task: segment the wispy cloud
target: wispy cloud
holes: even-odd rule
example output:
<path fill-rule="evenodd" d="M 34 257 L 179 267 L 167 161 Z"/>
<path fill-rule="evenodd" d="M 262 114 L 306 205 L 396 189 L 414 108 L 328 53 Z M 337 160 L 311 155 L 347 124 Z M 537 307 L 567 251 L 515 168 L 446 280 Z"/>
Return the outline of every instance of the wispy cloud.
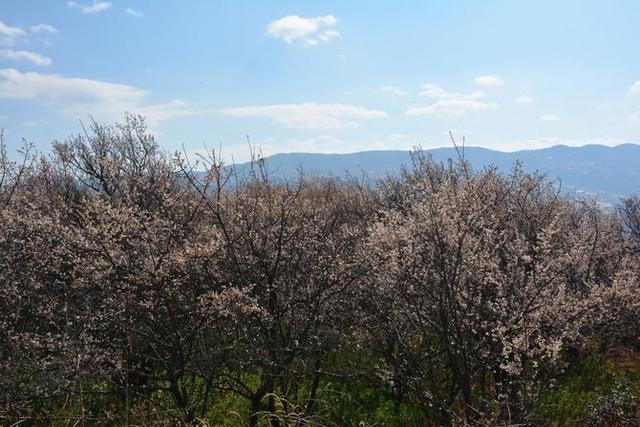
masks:
<path fill-rule="evenodd" d="M 33 72 L 23 72 L 10 68 L 0 70 L 0 99 L 32 100 L 55 110 L 67 117 L 77 118 L 90 114 L 101 120 L 110 121 L 118 120 L 126 112 L 138 113 L 146 116 L 149 122 L 153 126 L 164 120 L 176 117 L 203 114 L 220 114 L 235 117 L 253 117 L 270 119 L 289 128 L 308 129 L 323 129 L 356 128 L 359 120 L 376 119 L 387 117 L 385 112 L 347 104 L 320 104 L 316 103 L 286 104 L 229 108 L 218 110 L 207 109 L 197 110 L 192 109 L 185 103 L 179 100 L 155 104 L 147 103 L 148 91 L 134 86 L 88 79 L 67 77 L 56 74 Z"/>
<path fill-rule="evenodd" d="M 29 51 L 23 50 L 2 49 L 0 52 L 0 58 L 17 61 L 24 61 L 29 62 L 35 65 L 44 66 L 48 66 L 52 64 L 52 60 L 49 58 L 38 53 Z"/>
<path fill-rule="evenodd" d="M 127 14 L 134 17 L 139 18 L 143 18 L 146 16 L 142 13 L 137 11 L 130 8 L 127 8 L 123 11 Z"/>
<path fill-rule="evenodd" d="M 407 110 L 406 114 L 411 116 L 420 115 L 461 115 L 471 111 L 481 111 L 495 109 L 499 108 L 497 104 L 493 102 L 488 102 L 471 99 L 442 99 L 431 105 L 422 107 L 412 107 Z"/>
<path fill-rule="evenodd" d="M 421 96 L 427 97 L 435 99 L 453 99 L 460 98 L 475 99 L 484 97 L 485 93 L 481 91 L 475 91 L 465 95 L 457 92 L 450 92 L 435 84 L 429 83 L 421 85 L 420 97 Z"/>
<path fill-rule="evenodd" d="M 18 38 L 26 36 L 26 32 L 23 28 L 11 26 L 0 21 L 0 45 L 9 46 L 13 45 Z"/>
<path fill-rule="evenodd" d="M 633 122 L 640 123 L 640 111 L 636 111 L 628 115 L 627 118 L 628 120 Z"/>
<path fill-rule="evenodd" d="M 25 30 L 19 27 L 13 27 L 6 24 L 4 22 L 0 21 L 0 35 L 3 36 L 11 38 L 16 38 L 21 36 L 25 36 L 26 34 Z"/>
<path fill-rule="evenodd" d="M 558 122 L 561 120 L 560 116 L 553 114 L 545 114 L 540 116 L 540 120 L 546 122 L 553 123 Z"/>
<path fill-rule="evenodd" d="M 314 46 L 322 42 L 326 42 L 334 38 L 340 37 L 340 33 L 337 30 L 326 27 L 334 27 L 338 20 L 332 15 L 328 15 L 311 18 L 306 18 L 295 15 L 291 15 L 269 22 L 266 33 L 273 37 L 281 39 L 287 44 L 291 44 L 298 40 L 307 46 Z"/>
<path fill-rule="evenodd" d="M 108 10 L 113 6 L 110 2 L 102 1 L 95 1 L 91 4 L 88 5 L 82 4 L 72 0 L 66 2 L 68 8 L 75 8 L 80 9 L 82 13 L 87 14 L 92 14 L 102 12 Z"/>
<path fill-rule="evenodd" d="M 0 69 L 0 99 L 12 99 L 31 100 L 50 107 L 67 117 L 76 118 L 90 114 L 101 120 L 110 121 L 118 120 L 126 111 L 146 115 L 151 125 L 156 125 L 161 121 L 174 117 L 203 113 L 190 110 L 184 102 L 178 100 L 157 104 L 149 104 L 144 101 L 149 92 L 133 86 L 87 79 L 66 77 L 56 74 L 32 72 L 23 72 L 13 69 Z"/>
<path fill-rule="evenodd" d="M 50 25 L 46 24 L 38 24 L 40 25 L 35 25 L 30 27 L 31 32 L 39 34 L 40 33 L 48 34 L 53 35 L 57 34 L 59 32 L 58 29 Z"/>
<path fill-rule="evenodd" d="M 495 87 L 502 86 L 504 83 L 502 79 L 500 77 L 496 76 L 486 75 L 488 76 L 480 76 L 475 78 L 474 81 L 477 85 L 485 87 Z"/>
<path fill-rule="evenodd" d="M 527 95 L 523 95 L 516 98 L 515 98 L 514 102 L 518 104 L 529 104 L 533 102 L 533 98 Z"/>
<path fill-rule="evenodd" d="M 348 104 L 320 104 L 313 102 L 298 104 L 281 104 L 261 106 L 254 106 L 227 108 L 219 111 L 223 114 L 235 117 L 253 117 L 270 119 L 288 128 L 307 129 L 321 129 L 358 128 L 358 120 L 377 119 L 387 117 L 386 112 Z"/>
<path fill-rule="evenodd" d="M 380 86 L 377 90 L 377 92 L 387 93 L 395 96 L 402 97 L 406 96 L 409 94 L 408 93 L 398 86 L 395 86 L 392 85 L 388 86 Z"/>
<path fill-rule="evenodd" d="M 480 111 L 500 108 L 497 103 L 485 100 L 484 99 L 486 95 L 483 91 L 476 91 L 466 94 L 454 92 L 449 92 L 437 85 L 429 83 L 422 85 L 421 95 L 435 100 L 435 102 L 426 106 L 418 106 L 410 107 L 405 113 L 410 116 L 421 115 L 459 115 L 464 114 L 470 111 Z"/>
<path fill-rule="evenodd" d="M 640 94 L 640 80 L 636 80 L 629 88 L 628 91 L 629 95 L 635 95 Z"/>

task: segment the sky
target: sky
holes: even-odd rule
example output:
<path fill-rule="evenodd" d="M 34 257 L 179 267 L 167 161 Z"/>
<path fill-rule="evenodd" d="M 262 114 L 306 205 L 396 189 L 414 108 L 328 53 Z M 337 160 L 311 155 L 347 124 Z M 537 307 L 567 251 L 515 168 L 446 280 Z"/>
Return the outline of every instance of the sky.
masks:
<path fill-rule="evenodd" d="M 15 150 L 23 137 L 45 153 L 53 142 L 78 134 L 89 117 L 108 124 L 122 121 L 125 113 L 142 114 L 164 150 L 194 153 L 207 147 L 220 150 L 226 159 L 247 160 L 252 145 L 267 155 L 284 152 L 343 153 L 370 150 L 451 146 L 448 133 L 470 145 L 510 151 L 556 145 L 615 144 L 640 141 L 640 2 L 607 0 L 461 1 L 310 1 L 40 0 L 1 0 L 0 5 L 0 123 L 10 150 Z"/>

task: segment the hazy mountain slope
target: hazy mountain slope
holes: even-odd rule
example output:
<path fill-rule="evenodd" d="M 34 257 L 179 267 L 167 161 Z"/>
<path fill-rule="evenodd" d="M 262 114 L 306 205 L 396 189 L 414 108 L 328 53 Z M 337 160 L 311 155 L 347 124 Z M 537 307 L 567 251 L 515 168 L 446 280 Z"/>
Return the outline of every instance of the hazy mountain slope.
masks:
<path fill-rule="evenodd" d="M 581 147 L 556 146 L 544 149 L 512 152 L 502 152 L 476 147 L 467 147 L 464 154 L 476 169 L 494 164 L 501 172 L 508 172 L 517 160 L 522 162 L 526 170 L 544 172 L 551 178 L 561 180 L 563 191 L 594 193 L 601 201 L 614 202 L 620 197 L 640 193 L 640 144 L 624 144 L 614 147 L 609 147 L 598 145 L 589 145 Z M 370 151 L 347 154 L 326 154 L 300 153 L 278 154 L 265 159 L 270 171 L 277 177 L 284 178 L 295 176 L 300 168 L 308 175 L 334 176 L 342 177 L 348 175 L 360 176 L 363 172 L 373 179 L 389 173 L 396 173 L 403 164 L 410 164 L 410 154 L 405 151 Z M 442 161 L 457 157 L 453 148 L 439 148 L 427 150 L 435 160 Z"/>

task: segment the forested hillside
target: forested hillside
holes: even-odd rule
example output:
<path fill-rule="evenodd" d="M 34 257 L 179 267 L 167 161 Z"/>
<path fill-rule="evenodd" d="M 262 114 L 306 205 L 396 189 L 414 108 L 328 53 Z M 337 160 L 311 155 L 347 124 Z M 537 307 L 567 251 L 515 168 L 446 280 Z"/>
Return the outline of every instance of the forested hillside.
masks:
<path fill-rule="evenodd" d="M 463 155 L 476 170 L 494 166 L 501 173 L 508 174 L 516 163 L 520 163 L 526 173 L 544 173 L 549 181 L 554 181 L 563 194 L 585 196 L 615 206 L 621 198 L 637 194 L 640 187 L 640 144 L 622 144 L 614 147 L 599 145 L 587 145 L 579 147 L 558 146 L 529 150 L 505 152 L 479 147 L 459 147 L 459 153 L 454 147 L 429 149 L 422 151 L 438 162 L 445 162 Z M 398 175 L 403 167 L 412 164 L 411 151 L 391 151 L 381 150 L 343 154 L 293 153 L 275 154 L 264 159 L 274 178 L 293 178 L 302 170 L 307 176 L 318 176 L 342 178 L 346 177 L 365 178 L 373 182 L 388 175 Z M 239 168 L 248 168 L 251 164 L 239 164 Z"/>
<path fill-rule="evenodd" d="M 506 175 L 493 168 L 475 168 L 461 157 L 442 164 L 423 152 L 413 152 L 409 166 L 371 186 L 355 180 L 298 176 L 285 181 L 271 178 L 268 162 L 252 162 L 249 173 L 236 174 L 212 154 L 199 160 L 164 154 L 139 118 L 128 117 L 124 124 L 112 126 L 93 123 L 84 134 L 54 143 L 51 156 L 40 156 L 26 150 L 21 161 L 12 163 L 4 149 L 0 158 L 0 425 L 89 425 L 408 426 L 638 425 L 640 421 L 640 199 L 628 198 L 616 209 L 603 210 L 594 201 L 563 197 L 550 180 L 515 167 Z"/>

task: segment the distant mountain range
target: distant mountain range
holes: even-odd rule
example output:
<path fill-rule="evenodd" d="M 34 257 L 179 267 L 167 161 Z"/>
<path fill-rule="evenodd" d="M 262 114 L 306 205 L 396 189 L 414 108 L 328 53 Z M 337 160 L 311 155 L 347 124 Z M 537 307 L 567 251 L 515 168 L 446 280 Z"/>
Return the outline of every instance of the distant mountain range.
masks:
<path fill-rule="evenodd" d="M 526 171 L 537 171 L 545 173 L 550 179 L 559 180 L 564 193 L 576 193 L 594 197 L 605 203 L 615 203 L 622 197 L 640 193 L 640 144 L 623 144 L 613 147 L 598 145 L 587 145 L 580 147 L 556 146 L 544 149 L 503 152 L 477 147 L 465 147 L 465 156 L 476 170 L 492 165 L 505 174 L 510 171 L 516 161 L 520 161 Z M 365 173 L 368 178 L 375 179 L 388 174 L 396 174 L 403 164 L 411 165 L 410 153 L 406 151 L 369 151 L 346 154 L 293 153 L 272 155 L 264 160 L 275 178 L 290 178 L 296 176 L 301 168 L 306 175 L 343 177 L 351 175 L 357 177 Z M 456 160 L 457 154 L 453 148 L 438 148 L 426 150 L 437 161 L 446 161 L 451 158 Z"/>

